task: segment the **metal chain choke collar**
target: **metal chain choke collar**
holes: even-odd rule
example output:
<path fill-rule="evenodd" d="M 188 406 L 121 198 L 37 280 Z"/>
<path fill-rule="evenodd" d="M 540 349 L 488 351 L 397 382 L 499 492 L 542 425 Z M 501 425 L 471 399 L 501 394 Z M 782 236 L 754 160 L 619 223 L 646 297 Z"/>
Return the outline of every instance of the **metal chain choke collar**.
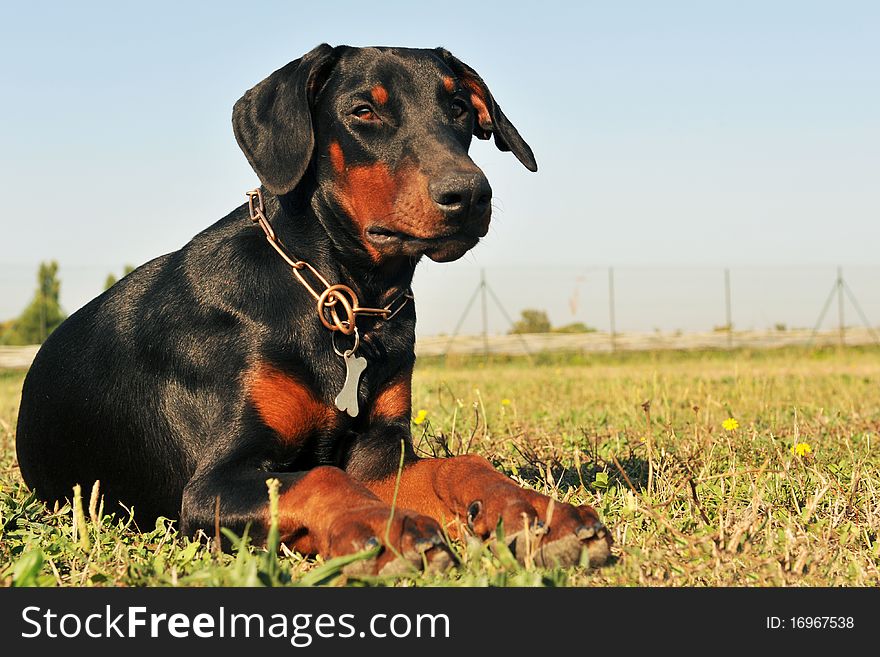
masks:
<path fill-rule="evenodd" d="M 302 260 L 296 260 L 291 257 L 277 236 L 265 214 L 262 191 L 258 188 L 247 192 L 250 219 L 259 225 L 269 243 L 291 268 L 295 277 L 316 301 L 316 308 L 321 323 L 329 330 L 349 336 L 356 333 L 356 320 L 359 315 L 367 315 L 376 316 L 387 321 L 397 315 L 413 298 L 412 289 L 407 289 L 382 308 L 361 307 L 356 294 L 349 286 L 342 284 L 332 285 L 310 264 Z M 307 281 L 303 274 L 306 270 L 324 287 L 320 293 Z"/>

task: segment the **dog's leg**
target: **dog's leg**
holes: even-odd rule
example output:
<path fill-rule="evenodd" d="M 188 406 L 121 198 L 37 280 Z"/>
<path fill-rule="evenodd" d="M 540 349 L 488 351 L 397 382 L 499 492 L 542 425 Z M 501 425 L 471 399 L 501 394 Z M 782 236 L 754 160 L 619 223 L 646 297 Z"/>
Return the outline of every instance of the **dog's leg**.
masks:
<path fill-rule="evenodd" d="M 397 505 L 435 518 L 453 532 L 464 525 L 474 534 L 485 539 L 492 535 L 500 520 L 517 556 L 522 560 L 530 557 L 538 565 L 570 565 L 578 563 L 584 547 L 592 565 L 600 565 L 608 559 L 611 542 L 610 536 L 593 508 L 587 505 L 577 506 L 559 502 L 536 492 L 524 489 L 494 469 L 486 459 L 473 455 L 455 457 L 418 460 L 409 464 L 398 474 L 365 483 L 379 498 L 388 501 L 398 487 Z"/>
<path fill-rule="evenodd" d="M 523 488 L 493 468 L 486 459 L 473 455 L 433 459 L 418 459 L 413 451 L 410 427 L 411 403 L 411 369 L 396 376 L 377 397 L 372 407 L 369 427 L 349 450 L 346 469 L 382 500 L 429 516 L 437 520 L 454 536 L 461 527 L 482 538 L 491 537 L 501 519 L 506 537 L 511 537 L 518 558 L 549 566 L 558 564 L 565 566 L 578 563 L 585 547 L 591 564 L 599 565 L 608 559 L 611 538 L 594 509 L 585 505 L 576 507 Z M 404 467 L 398 471 L 402 443 Z"/>
<path fill-rule="evenodd" d="M 279 505 L 279 528 L 282 542 L 303 554 L 320 554 L 327 558 L 350 554 L 382 543 L 385 548 L 377 559 L 361 564 L 361 569 L 382 574 L 394 574 L 427 566 L 432 569 L 441 569 L 451 564 L 452 559 L 442 539 L 440 527 L 435 520 L 412 511 L 399 509 L 392 514 L 389 506 L 337 467 L 324 466 L 300 473 L 242 472 L 239 467 L 217 468 L 196 476 L 185 489 L 181 515 L 182 531 L 190 535 L 200 529 L 210 536 L 215 532 L 215 503 L 219 496 L 220 524 L 240 534 L 250 524 L 250 535 L 258 542 L 265 540 L 269 524 L 269 507 L 266 480 L 273 477 L 281 482 Z"/>

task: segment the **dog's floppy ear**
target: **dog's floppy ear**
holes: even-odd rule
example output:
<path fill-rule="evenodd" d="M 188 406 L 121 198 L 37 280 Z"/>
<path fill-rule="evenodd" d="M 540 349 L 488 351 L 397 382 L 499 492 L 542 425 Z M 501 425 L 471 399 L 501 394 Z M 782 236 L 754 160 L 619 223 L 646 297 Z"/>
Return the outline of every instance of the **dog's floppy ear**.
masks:
<path fill-rule="evenodd" d="M 234 105 L 232 120 L 236 140 L 263 184 L 271 192 L 278 195 L 292 191 L 301 180 L 311 160 L 314 142 L 311 108 L 317 90 L 336 60 L 334 47 L 322 44 L 298 59 L 277 70 L 242 96 Z"/>
<path fill-rule="evenodd" d="M 525 167 L 532 171 L 537 171 L 537 164 L 531 149 L 522 138 L 515 127 L 501 110 L 485 83 L 476 71 L 441 47 L 434 50 L 452 70 L 471 94 L 471 100 L 477 114 L 473 134 L 480 139 L 489 139 L 490 135 L 494 135 L 495 143 L 499 150 L 512 152 Z"/>

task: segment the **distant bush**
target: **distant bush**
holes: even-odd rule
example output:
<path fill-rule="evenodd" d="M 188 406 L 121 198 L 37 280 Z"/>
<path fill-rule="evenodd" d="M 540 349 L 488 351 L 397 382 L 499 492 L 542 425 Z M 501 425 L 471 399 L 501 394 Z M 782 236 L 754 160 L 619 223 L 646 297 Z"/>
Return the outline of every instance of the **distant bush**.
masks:
<path fill-rule="evenodd" d="M 582 322 L 576 322 L 557 327 L 552 328 L 550 332 L 557 333 L 569 333 L 573 334 L 584 333 L 593 333 L 598 330 L 594 327 L 589 326 Z"/>
<path fill-rule="evenodd" d="M 526 309 L 521 312 L 521 318 L 515 322 L 509 331 L 509 334 L 548 333 L 562 333 L 571 334 L 596 332 L 596 329 L 587 325 L 582 322 L 576 322 L 553 328 L 546 312 L 546 311 L 534 309 Z"/>
<path fill-rule="evenodd" d="M 533 309 L 526 309 L 521 312 L 521 318 L 515 322 L 509 331 L 510 334 L 547 333 L 551 331 L 551 324 L 546 311 Z"/>

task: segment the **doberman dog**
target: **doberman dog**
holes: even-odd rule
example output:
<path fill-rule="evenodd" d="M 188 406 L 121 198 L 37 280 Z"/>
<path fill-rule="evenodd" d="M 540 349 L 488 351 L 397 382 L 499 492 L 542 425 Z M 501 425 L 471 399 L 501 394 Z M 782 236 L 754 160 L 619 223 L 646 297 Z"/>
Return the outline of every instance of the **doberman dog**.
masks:
<path fill-rule="evenodd" d="M 404 568 L 445 568 L 455 559 L 444 537 L 465 531 L 490 541 L 501 521 L 517 555 L 545 565 L 605 562 L 612 538 L 592 507 L 569 505 L 520 487 L 478 455 L 420 459 L 411 438 L 411 393 L 416 319 L 410 284 L 420 256 L 443 262 L 458 259 L 488 233 L 492 188 L 467 153 L 473 136 L 494 140 L 499 149 L 512 152 L 529 170 L 537 170 L 535 157 L 476 72 L 444 49 L 330 47 L 325 43 L 278 70 L 244 94 L 232 110 L 235 137 L 262 184 L 244 204 L 196 236 L 181 249 L 144 264 L 68 318 L 43 344 L 25 380 L 17 430 L 17 453 L 24 481 L 46 502 L 64 500 L 78 482 L 88 489 L 98 479 L 106 501 L 123 503 L 142 526 L 160 516 L 179 520 L 182 532 L 214 534 L 215 522 L 265 541 L 269 523 L 268 478 L 280 480 L 278 521 L 282 542 L 301 553 L 339 556 L 374 547 L 371 572 L 392 573 Z"/>

